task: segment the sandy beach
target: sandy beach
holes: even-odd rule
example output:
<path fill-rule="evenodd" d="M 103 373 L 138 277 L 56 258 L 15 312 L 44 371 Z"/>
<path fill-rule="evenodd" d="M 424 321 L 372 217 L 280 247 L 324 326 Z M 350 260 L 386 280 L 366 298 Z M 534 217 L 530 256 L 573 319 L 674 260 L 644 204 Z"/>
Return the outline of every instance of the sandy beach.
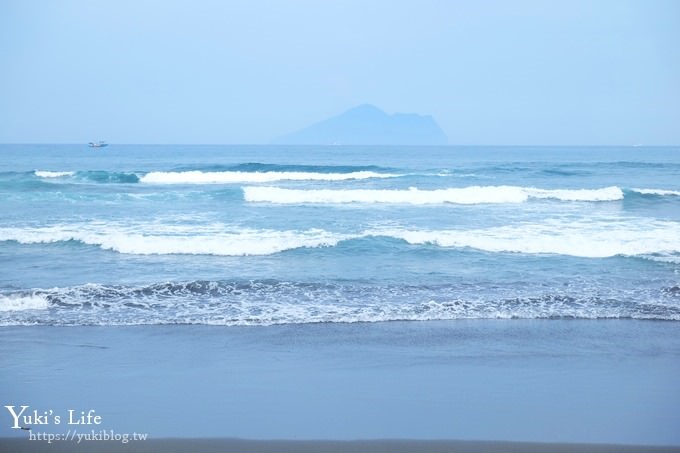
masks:
<path fill-rule="evenodd" d="M 634 453 L 638 452 L 663 453 L 680 452 L 680 447 L 591 444 L 569 444 L 504 442 L 385 440 L 363 441 L 256 441 L 232 439 L 168 439 L 150 440 L 129 444 L 122 444 L 115 442 L 99 442 L 94 445 L 90 444 L 57 443 L 49 444 L 18 439 L 0 439 L 0 453 L 65 452 L 79 451 L 116 452 L 120 451 L 142 453 L 163 451 L 168 453 L 192 451 L 204 453 L 222 452 L 245 453 L 412 453 L 417 452 L 440 453 L 564 453 Z"/>
<path fill-rule="evenodd" d="M 229 329 L 204 326 L 70 327 L 21 327 L 0 329 L 0 357 L 4 365 L 0 386 L 9 398 L 3 405 L 28 406 L 26 413 L 50 414 L 32 425 L 30 433 L 83 434 L 105 430 L 116 435 L 142 433 L 148 436 L 150 446 L 167 438 L 200 439 L 219 438 L 250 439 L 254 441 L 200 441 L 200 451 L 229 444 L 229 451 L 278 451 L 283 444 L 290 451 L 314 451 L 322 444 L 327 451 L 376 451 L 382 445 L 390 445 L 389 451 L 415 451 L 423 441 L 429 450 L 456 446 L 455 451 L 473 451 L 477 444 L 428 443 L 429 439 L 450 439 L 569 444 L 680 445 L 678 434 L 680 396 L 675 385 L 679 370 L 680 337 L 673 323 L 640 321 L 500 321 L 483 321 L 279 326 Z M 27 437 L 27 432 L 12 428 L 12 416 L 3 409 L 0 437 Z M 269 443 L 270 438 L 294 441 L 316 439 L 363 440 L 357 443 Z M 556 451 L 554 446 L 517 444 L 521 451 Z M 515 444 L 484 444 L 485 451 L 506 451 Z M 369 439 L 415 439 L 392 444 L 374 443 Z M 21 448 L 36 448 L 39 443 L 18 440 Z M 80 442 L 100 449 L 101 439 Z M 144 451 L 145 441 L 126 446 Z"/>

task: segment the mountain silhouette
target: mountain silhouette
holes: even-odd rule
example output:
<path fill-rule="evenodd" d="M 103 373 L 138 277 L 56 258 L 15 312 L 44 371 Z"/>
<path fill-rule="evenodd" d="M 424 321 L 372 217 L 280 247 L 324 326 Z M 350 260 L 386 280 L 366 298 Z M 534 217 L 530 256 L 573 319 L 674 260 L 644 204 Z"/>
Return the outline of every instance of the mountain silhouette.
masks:
<path fill-rule="evenodd" d="M 339 115 L 314 124 L 298 131 L 279 138 L 275 143 L 282 144 L 307 144 L 326 145 L 330 144 L 351 145 L 444 145 L 448 143 L 447 137 L 435 121 L 430 115 L 421 115 L 410 113 L 398 113 L 390 115 L 370 104 L 364 104 L 353 108 Z"/>

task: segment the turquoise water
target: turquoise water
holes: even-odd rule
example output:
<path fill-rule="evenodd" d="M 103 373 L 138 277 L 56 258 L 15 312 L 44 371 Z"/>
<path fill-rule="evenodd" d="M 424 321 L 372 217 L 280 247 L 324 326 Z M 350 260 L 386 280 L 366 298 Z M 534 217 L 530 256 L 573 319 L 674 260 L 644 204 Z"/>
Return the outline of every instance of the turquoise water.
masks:
<path fill-rule="evenodd" d="M 1 145 L 0 150 L 0 325 L 117 325 L 164 324 L 257 325 L 368 321 L 521 318 L 603 318 L 680 320 L 680 149 L 675 148 L 303 147 L 237 146 L 112 146 L 99 150 L 73 145 Z"/>

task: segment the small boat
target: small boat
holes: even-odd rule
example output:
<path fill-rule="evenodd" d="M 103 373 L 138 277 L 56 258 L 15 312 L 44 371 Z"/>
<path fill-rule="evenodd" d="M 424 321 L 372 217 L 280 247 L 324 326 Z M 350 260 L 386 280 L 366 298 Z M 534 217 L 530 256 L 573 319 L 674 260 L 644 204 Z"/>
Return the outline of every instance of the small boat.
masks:
<path fill-rule="evenodd" d="M 109 145 L 105 142 L 103 141 L 99 141 L 97 142 L 89 142 L 89 147 L 98 148 L 105 147 Z"/>

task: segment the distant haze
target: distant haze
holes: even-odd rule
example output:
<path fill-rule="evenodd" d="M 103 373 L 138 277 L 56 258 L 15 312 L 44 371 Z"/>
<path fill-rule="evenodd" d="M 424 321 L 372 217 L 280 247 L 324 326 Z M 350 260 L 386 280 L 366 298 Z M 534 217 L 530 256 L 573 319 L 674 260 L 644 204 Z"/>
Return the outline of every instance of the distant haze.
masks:
<path fill-rule="evenodd" d="M 362 104 L 376 105 L 389 116 L 405 111 L 433 117 L 451 144 L 680 145 L 680 2 L 673 0 L 484 0 L 479 2 L 464 0 L 348 0 L 323 2 L 311 0 L 142 0 L 1 0 L 0 9 L 0 143 L 83 143 L 100 140 L 117 143 L 269 143 Z"/>

